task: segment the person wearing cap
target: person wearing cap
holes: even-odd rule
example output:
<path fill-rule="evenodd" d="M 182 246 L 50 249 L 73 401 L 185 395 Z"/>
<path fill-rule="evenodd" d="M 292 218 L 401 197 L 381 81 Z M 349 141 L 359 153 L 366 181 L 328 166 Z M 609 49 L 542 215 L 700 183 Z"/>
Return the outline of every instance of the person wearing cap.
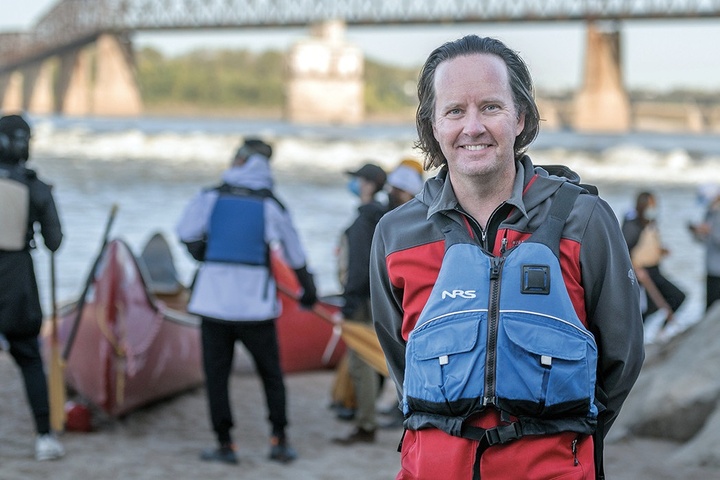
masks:
<path fill-rule="evenodd" d="M 376 196 L 383 188 L 387 178 L 384 170 L 374 163 L 366 163 L 358 170 L 345 172 L 351 177 L 347 188 L 360 199 L 357 215 L 352 224 L 342 233 L 338 256 L 340 280 L 343 290 L 342 296 L 344 303 L 340 313 L 343 318 L 371 326 L 369 270 L 370 252 L 375 226 L 387 210 L 386 206 L 377 200 Z M 380 385 L 378 373 L 353 351 L 348 351 L 348 368 L 356 396 L 355 429 L 345 437 L 334 438 L 333 443 L 340 445 L 351 445 L 359 442 L 364 443 L 374 442 L 377 425 L 375 409 L 375 405 Z"/>
<path fill-rule="evenodd" d="M 37 245 L 34 234 L 38 225 L 45 245 L 52 252 L 58 251 L 62 240 L 62 231 L 60 221 L 50 186 L 39 179 L 34 171 L 26 168 L 25 163 L 29 157 L 29 142 L 32 129 L 21 115 L 8 115 L 0 118 L 0 336 L 4 336 L 10 354 L 22 372 L 26 395 L 32 411 L 37 437 L 35 443 L 35 459 L 40 460 L 52 460 L 64 456 L 64 448 L 50 429 L 48 389 L 38 339 L 43 318 L 31 252 Z"/>
<path fill-rule="evenodd" d="M 228 386 L 236 341 L 241 341 L 249 352 L 262 379 L 271 427 L 269 458 L 286 464 L 296 458 L 296 453 L 287 440 L 286 390 L 280 363 L 275 321 L 281 312 L 269 260 L 269 245 L 276 242 L 281 246 L 285 260 L 294 271 L 303 290 L 300 303 L 309 309 L 317 300 L 314 281 L 306 266 L 307 258 L 289 213 L 272 192 L 274 183 L 269 164 L 273 147 L 258 139 L 247 139 L 237 151 L 228 170 L 222 173 L 222 185 L 201 191 L 187 205 L 176 227 L 176 233 L 194 258 L 203 262 L 197 273 L 187 311 L 202 317 L 201 332 L 206 389 L 211 423 L 219 446 L 201 452 L 201 460 L 237 464 L 238 460 L 231 432 L 234 423 L 229 399 Z"/>
<path fill-rule="evenodd" d="M 423 176 L 423 168 L 421 164 L 413 158 L 408 157 L 402 159 L 400 163 L 388 176 L 386 186 L 389 187 L 388 196 L 388 203 L 389 211 L 409 201 L 421 191 L 424 183 Z"/>

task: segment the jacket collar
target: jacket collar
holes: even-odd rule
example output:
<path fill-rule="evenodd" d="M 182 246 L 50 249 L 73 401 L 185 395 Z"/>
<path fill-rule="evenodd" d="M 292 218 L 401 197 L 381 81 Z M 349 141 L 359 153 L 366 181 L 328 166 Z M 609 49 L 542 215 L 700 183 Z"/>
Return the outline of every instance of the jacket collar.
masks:
<path fill-rule="evenodd" d="M 427 182 L 421 196 L 420 200 L 428 206 L 427 219 L 436 213 L 457 210 L 461 208 L 456 197 L 451 183 L 448 179 L 448 172 L 447 167 L 443 167 L 437 176 Z M 523 198 L 525 187 L 532 179 L 534 175 L 534 168 L 530 159 L 528 156 L 524 156 L 515 162 L 516 168 L 516 173 L 512 192 L 510 198 L 504 203 L 514 205 L 525 217 L 527 214 Z"/>

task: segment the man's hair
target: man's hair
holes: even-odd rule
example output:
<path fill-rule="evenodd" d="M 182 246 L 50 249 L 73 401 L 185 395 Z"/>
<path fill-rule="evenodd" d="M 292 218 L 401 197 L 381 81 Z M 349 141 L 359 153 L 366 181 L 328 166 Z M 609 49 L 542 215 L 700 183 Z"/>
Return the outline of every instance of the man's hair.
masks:
<path fill-rule="evenodd" d="M 439 64 L 457 57 L 478 54 L 492 54 L 502 59 L 507 66 L 509 81 L 517 114 L 525 114 L 524 130 L 515 138 L 514 150 L 515 158 L 520 158 L 537 136 L 539 131 L 539 113 L 534 97 L 534 89 L 531 76 L 525 63 L 516 52 L 497 39 L 469 35 L 452 42 L 448 42 L 435 49 L 428 57 L 421 71 L 418 83 L 418 94 L 419 104 L 416 115 L 416 125 L 419 137 L 414 146 L 425 154 L 425 169 L 446 165 L 447 161 L 433 133 L 433 128 L 436 94 L 434 87 L 435 73 Z"/>

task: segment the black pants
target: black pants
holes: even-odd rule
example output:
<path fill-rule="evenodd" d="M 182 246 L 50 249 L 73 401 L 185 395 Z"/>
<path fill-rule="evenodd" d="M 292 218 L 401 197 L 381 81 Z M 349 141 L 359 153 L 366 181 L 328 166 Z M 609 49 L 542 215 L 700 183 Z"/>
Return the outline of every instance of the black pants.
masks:
<path fill-rule="evenodd" d="M 203 317 L 201 329 L 202 337 L 204 371 L 206 379 L 206 389 L 211 423 L 220 444 L 232 442 L 230 431 L 234 425 L 229 396 L 229 378 L 232 368 L 236 341 L 240 340 L 249 352 L 255 364 L 256 369 L 262 380 L 273 435 L 283 436 L 287 424 L 286 409 L 286 392 L 279 359 L 279 350 L 275 325 L 274 321 L 253 323 L 233 322 L 225 322 Z"/>
<path fill-rule="evenodd" d="M 706 282 L 706 310 L 709 310 L 712 305 L 716 300 L 720 300 L 720 277 L 716 276 L 707 275 Z"/>
<path fill-rule="evenodd" d="M 683 303 L 686 297 L 685 293 L 661 274 L 659 267 L 656 266 L 652 267 L 645 267 L 645 269 L 664 299 L 666 300 L 673 312 L 676 312 Z M 647 298 L 648 303 L 648 307 L 643 316 L 644 319 L 651 314 L 657 311 L 658 307 L 653 301 L 649 295 Z"/>
<path fill-rule="evenodd" d="M 37 337 L 18 337 L 8 336 L 7 339 L 10 346 L 9 352 L 20 369 L 23 378 L 26 394 L 33 416 L 37 434 L 44 434 L 50 432 L 49 417 L 49 407 L 47 383 Z"/>

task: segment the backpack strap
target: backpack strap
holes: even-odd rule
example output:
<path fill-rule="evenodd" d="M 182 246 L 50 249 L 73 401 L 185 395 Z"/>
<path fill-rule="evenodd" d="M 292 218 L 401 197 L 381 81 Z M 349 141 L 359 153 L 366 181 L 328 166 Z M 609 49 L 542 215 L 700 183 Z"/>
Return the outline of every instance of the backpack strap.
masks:
<path fill-rule="evenodd" d="M 213 188 L 213 189 L 218 191 L 220 194 L 224 194 L 242 196 L 251 196 L 263 198 L 271 198 L 280 206 L 282 210 L 286 210 L 286 208 L 282 202 L 277 198 L 271 190 L 266 188 L 260 189 L 253 189 L 246 187 L 232 185 L 225 183 Z"/>
<path fill-rule="evenodd" d="M 565 224 L 574 206 L 575 201 L 583 189 L 569 182 L 564 182 L 556 192 L 553 197 L 551 206 L 547 216 L 540 227 L 536 230 L 528 241 L 538 243 L 542 243 L 552 250 L 556 257 L 559 258 L 559 246 Z"/>

